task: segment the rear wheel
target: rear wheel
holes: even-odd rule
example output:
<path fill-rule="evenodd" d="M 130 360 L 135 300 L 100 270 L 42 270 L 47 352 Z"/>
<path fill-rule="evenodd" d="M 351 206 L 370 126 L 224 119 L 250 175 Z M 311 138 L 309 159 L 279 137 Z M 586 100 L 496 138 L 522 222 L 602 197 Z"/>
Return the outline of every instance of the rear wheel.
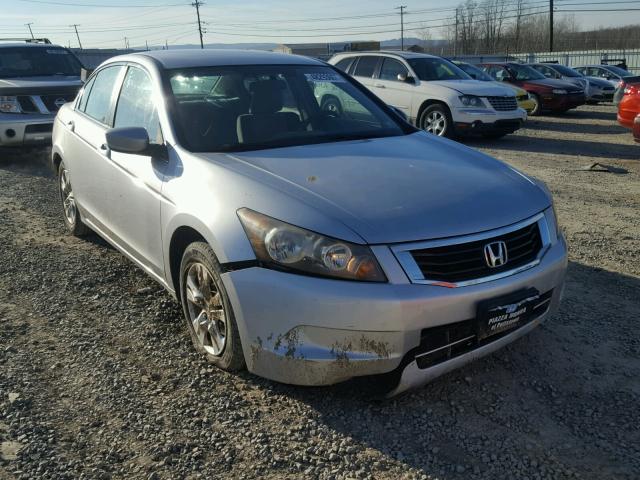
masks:
<path fill-rule="evenodd" d="M 66 228 L 72 235 L 80 237 L 88 235 L 91 231 L 82 221 L 80 213 L 78 209 L 71 183 L 69 172 L 66 168 L 64 162 L 61 162 L 58 168 L 58 184 L 63 213 L 63 220 Z"/>
<path fill-rule="evenodd" d="M 227 293 L 220 276 L 220 266 L 212 249 L 205 242 L 193 242 L 184 252 L 180 269 L 180 295 L 186 322 L 193 343 L 197 351 L 205 355 L 208 360 L 223 370 L 234 371 L 242 369 L 245 365 L 239 333 L 231 305 Z"/>
<path fill-rule="evenodd" d="M 453 127 L 450 113 L 447 107 L 441 104 L 434 104 L 427 107 L 422 113 L 419 120 L 419 127 L 429 133 L 443 137 L 453 137 Z"/>
<path fill-rule="evenodd" d="M 534 116 L 540 115 L 542 108 L 542 104 L 540 98 L 537 94 L 529 92 L 529 96 L 530 94 L 530 98 L 534 103 L 534 107 L 531 111 L 529 115 Z"/>

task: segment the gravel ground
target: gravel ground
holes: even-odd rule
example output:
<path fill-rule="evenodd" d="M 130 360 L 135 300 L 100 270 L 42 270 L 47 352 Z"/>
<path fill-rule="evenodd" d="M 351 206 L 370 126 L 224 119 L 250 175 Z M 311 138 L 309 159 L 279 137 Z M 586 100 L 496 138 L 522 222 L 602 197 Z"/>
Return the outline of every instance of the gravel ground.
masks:
<path fill-rule="evenodd" d="M 495 142 L 467 141 L 472 147 L 482 149 L 547 182 L 554 193 L 559 214 L 570 245 L 570 263 L 566 296 L 559 314 L 531 334 L 495 354 L 441 378 L 422 389 L 387 402 L 367 397 L 353 382 L 329 388 L 295 388 L 274 383 L 245 374 L 232 375 L 216 370 L 193 352 L 176 303 L 140 271 L 97 237 L 80 240 L 65 235 L 53 183 L 42 153 L 20 158 L 3 156 L 0 167 L 0 480 L 44 478 L 275 478 L 604 479 L 640 478 L 640 347 L 638 328 L 640 317 L 640 146 L 634 145 L 628 132 L 616 126 L 613 107 L 584 107 L 567 115 L 533 120 L 519 133 Z M 596 173 L 577 170 L 596 161 L 616 167 L 628 173 Z"/>

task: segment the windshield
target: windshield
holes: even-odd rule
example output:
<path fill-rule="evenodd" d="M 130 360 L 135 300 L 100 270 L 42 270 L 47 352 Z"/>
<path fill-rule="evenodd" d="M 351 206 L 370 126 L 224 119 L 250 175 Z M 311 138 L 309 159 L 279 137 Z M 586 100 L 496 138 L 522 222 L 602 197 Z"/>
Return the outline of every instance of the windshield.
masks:
<path fill-rule="evenodd" d="M 233 67 L 211 67 L 169 71 L 168 76 L 173 95 L 175 120 L 182 132 L 183 142 L 189 150 L 202 152 L 251 150 L 317 143 L 402 135 L 410 131 L 339 73 L 329 67 L 317 66 L 237 66 Z"/>
<path fill-rule="evenodd" d="M 438 58 L 415 58 L 407 60 L 410 65 L 419 79 L 423 81 L 456 80 L 467 80 L 472 79 L 466 73 L 451 62 Z"/>
<path fill-rule="evenodd" d="M 534 69 L 528 66 L 519 64 L 509 64 L 509 68 L 517 81 L 524 81 L 546 79 L 544 75 L 538 72 Z"/>
<path fill-rule="evenodd" d="M 65 49 L 53 47 L 4 47 L 0 49 L 0 78 L 6 78 L 61 75 L 66 76 L 79 76 L 82 66 L 75 56 Z"/>
<path fill-rule="evenodd" d="M 620 76 L 624 77 L 628 76 L 632 76 L 632 73 L 620 67 L 607 65 L 604 68 Z"/>
<path fill-rule="evenodd" d="M 583 77 L 584 75 L 571 68 L 562 65 L 554 64 L 552 68 L 562 75 L 568 77 Z"/>
<path fill-rule="evenodd" d="M 492 82 L 496 80 L 485 72 L 474 66 L 469 64 L 463 63 L 456 63 L 455 65 L 458 67 L 468 75 L 476 80 L 483 81 L 490 81 Z"/>

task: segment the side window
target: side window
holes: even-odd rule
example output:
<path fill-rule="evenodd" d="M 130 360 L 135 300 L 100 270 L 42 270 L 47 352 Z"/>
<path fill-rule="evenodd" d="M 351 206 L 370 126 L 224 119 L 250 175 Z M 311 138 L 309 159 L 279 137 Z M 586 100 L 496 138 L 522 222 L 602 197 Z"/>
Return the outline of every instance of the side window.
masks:
<path fill-rule="evenodd" d="M 112 93 L 117 79 L 122 67 L 120 66 L 108 67 L 98 73 L 94 80 L 83 110 L 86 114 L 101 123 L 107 123 L 110 110 Z"/>
<path fill-rule="evenodd" d="M 335 67 L 341 70 L 346 73 L 349 69 L 351 66 L 353 62 L 355 57 L 350 57 L 343 59 L 336 63 Z"/>
<path fill-rule="evenodd" d="M 134 67 L 130 67 L 126 73 L 117 104 L 114 122 L 114 127 L 144 127 L 147 131 L 151 142 L 157 141 L 159 132 L 159 122 L 156 108 L 154 104 L 153 91 L 151 80 L 146 72 L 141 69 Z"/>
<path fill-rule="evenodd" d="M 79 101 L 77 106 L 77 110 L 84 112 L 86 107 L 87 100 L 88 98 L 95 80 L 95 77 L 93 77 L 84 85 L 83 90 L 82 96 Z"/>
<path fill-rule="evenodd" d="M 408 76 L 408 70 L 402 63 L 397 60 L 390 58 L 385 58 L 383 62 L 379 77 L 381 80 L 385 80 L 398 81 L 398 75 Z"/>
<path fill-rule="evenodd" d="M 376 67 L 378 63 L 378 57 L 374 56 L 361 56 L 357 64 L 355 71 L 353 75 L 356 76 L 363 77 L 372 78 Z"/>

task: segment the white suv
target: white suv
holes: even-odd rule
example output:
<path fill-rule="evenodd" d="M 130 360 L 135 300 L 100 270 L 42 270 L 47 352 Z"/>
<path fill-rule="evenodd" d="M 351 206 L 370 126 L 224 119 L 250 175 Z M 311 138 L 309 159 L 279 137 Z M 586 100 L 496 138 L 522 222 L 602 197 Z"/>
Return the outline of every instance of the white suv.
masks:
<path fill-rule="evenodd" d="M 525 109 L 519 108 L 512 89 L 474 80 L 451 62 L 436 56 L 409 52 L 338 53 L 328 62 L 354 77 L 388 104 L 403 112 L 416 126 L 436 135 L 451 137 L 464 134 L 479 134 L 486 137 L 497 138 L 518 130 L 527 115 Z M 340 99 L 328 96 L 323 103 L 333 110 L 340 110 Z"/>

